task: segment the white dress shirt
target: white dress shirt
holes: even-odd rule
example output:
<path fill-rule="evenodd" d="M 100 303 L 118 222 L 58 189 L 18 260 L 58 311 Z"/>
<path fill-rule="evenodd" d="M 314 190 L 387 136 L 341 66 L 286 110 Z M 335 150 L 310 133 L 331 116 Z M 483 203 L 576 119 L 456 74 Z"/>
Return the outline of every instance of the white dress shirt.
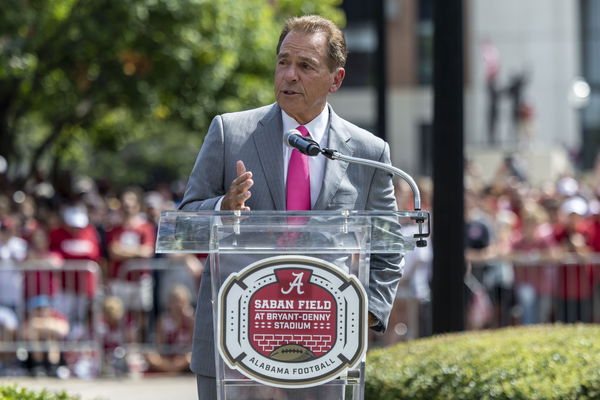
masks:
<path fill-rule="evenodd" d="M 314 207 L 322 186 L 324 176 L 326 157 L 319 155 L 313 157 L 309 157 L 310 185 L 311 201 L 311 208 L 315 208 Z M 316 141 L 323 148 L 327 146 L 328 136 L 327 128 L 329 120 L 329 108 L 327 103 L 322 112 L 315 118 L 307 124 L 304 125 L 308 131 L 312 139 Z M 296 129 L 300 124 L 282 110 L 281 109 L 283 128 L 282 135 L 292 129 Z M 287 173 L 289 162 L 293 149 L 283 143 L 284 179 L 284 186 L 287 185 Z M 219 211 L 224 196 L 221 196 L 214 209 Z"/>

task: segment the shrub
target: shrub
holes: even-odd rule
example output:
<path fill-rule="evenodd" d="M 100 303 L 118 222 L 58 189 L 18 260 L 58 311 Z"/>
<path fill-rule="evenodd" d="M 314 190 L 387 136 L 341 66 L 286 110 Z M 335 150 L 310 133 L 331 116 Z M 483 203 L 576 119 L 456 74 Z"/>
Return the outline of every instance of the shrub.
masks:
<path fill-rule="evenodd" d="M 372 350 L 367 355 L 366 385 L 366 400 L 436 399 L 461 400 L 478 399 L 600 399 L 600 325 L 579 325 L 542 325 L 444 335 L 397 344 L 391 347 Z"/>
<path fill-rule="evenodd" d="M 12 385 L 7 386 L 0 386 L 0 399 L 5 400 L 79 400 L 79 397 L 69 395 L 63 391 L 54 393 L 44 390 L 37 392 L 32 391 Z"/>

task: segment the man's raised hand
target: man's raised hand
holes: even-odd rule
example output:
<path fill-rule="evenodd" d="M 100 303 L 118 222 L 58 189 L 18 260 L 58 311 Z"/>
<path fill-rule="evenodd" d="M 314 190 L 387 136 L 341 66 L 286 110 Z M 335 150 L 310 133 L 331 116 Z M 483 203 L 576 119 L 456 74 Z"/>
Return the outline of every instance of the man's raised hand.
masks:
<path fill-rule="evenodd" d="M 236 164 L 237 177 L 232 182 L 221 203 L 221 210 L 237 210 L 248 211 L 251 209 L 244 204 L 251 196 L 250 188 L 253 184 L 252 175 L 252 171 L 246 171 L 243 161 L 239 160 Z"/>

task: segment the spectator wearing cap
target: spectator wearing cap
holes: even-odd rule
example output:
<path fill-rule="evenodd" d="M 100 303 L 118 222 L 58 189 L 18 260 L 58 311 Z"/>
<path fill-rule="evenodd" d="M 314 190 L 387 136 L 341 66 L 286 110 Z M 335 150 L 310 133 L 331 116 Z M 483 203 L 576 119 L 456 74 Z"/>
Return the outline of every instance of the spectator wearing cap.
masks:
<path fill-rule="evenodd" d="M 29 299 L 28 304 L 29 316 L 25 324 L 24 332 L 25 336 L 28 340 L 41 340 L 45 339 L 58 340 L 65 338 L 69 330 L 69 324 L 64 315 L 53 309 L 49 298 L 45 295 L 39 295 Z"/>
<path fill-rule="evenodd" d="M 85 207 L 79 206 L 68 206 L 61 211 L 62 223 L 60 227 L 53 229 L 50 233 L 50 249 L 59 253 L 67 260 L 77 259 L 98 261 L 99 257 L 99 250 L 97 234 L 96 230 L 89 223 L 89 219 Z"/>
<path fill-rule="evenodd" d="M 43 342 L 47 345 L 31 352 L 25 362 L 26 366 L 34 376 L 46 376 L 51 375 L 56 376 L 56 372 L 62 360 L 60 349 L 57 342 L 64 340 L 68 335 L 70 327 L 67 318 L 61 313 L 53 308 L 48 297 L 44 295 L 40 295 L 32 298 L 28 301 L 28 306 L 29 316 L 25 322 L 23 330 L 25 339 L 32 343 L 32 347 L 38 345 Z"/>
<path fill-rule="evenodd" d="M 143 211 L 147 217 L 148 221 L 152 224 L 155 230 L 157 229 L 160 217 L 161 212 L 166 209 L 166 202 L 163 196 L 160 192 L 156 191 L 150 191 L 144 195 L 143 204 Z"/>
<path fill-rule="evenodd" d="M 593 267 L 584 261 L 584 256 L 590 253 L 590 248 L 587 244 L 585 217 L 588 213 L 588 205 L 586 200 L 579 196 L 574 196 L 565 200 L 560 207 L 560 222 L 555 226 L 554 237 L 563 253 L 575 257 L 574 262 L 565 262 L 558 268 L 558 282 L 556 308 L 556 320 L 564 322 L 591 322 L 592 316 L 591 302 L 593 291 Z"/>
<path fill-rule="evenodd" d="M 557 181 L 556 186 L 556 193 L 560 200 L 565 200 L 573 198 L 578 195 L 580 189 L 578 181 L 572 177 L 568 176 L 564 176 Z"/>
<path fill-rule="evenodd" d="M 89 222 L 89 218 L 85 207 L 70 205 L 62 209 L 61 214 L 62 222 L 60 226 L 50 231 L 49 235 L 50 241 L 49 250 L 57 253 L 66 261 L 78 260 L 83 261 L 88 260 L 96 263 L 100 261 L 100 248 L 97 230 Z M 90 301 L 96 294 L 97 284 L 94 274 L 84 269 L 87 265 L 81 262 L 79 271 L 71 271 L 67 269 L 62 273 L 62 291 L 58 299 L 57 307 L 68 316 L 71 321 L 82 322 L 88 318 Z"/>

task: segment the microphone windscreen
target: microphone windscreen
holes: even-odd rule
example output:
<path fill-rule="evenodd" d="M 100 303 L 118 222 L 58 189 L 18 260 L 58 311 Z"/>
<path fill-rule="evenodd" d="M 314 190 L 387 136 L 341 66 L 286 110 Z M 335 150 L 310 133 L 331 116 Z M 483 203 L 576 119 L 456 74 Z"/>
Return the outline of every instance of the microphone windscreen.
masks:
<path fill-rule="evenodd" d="M 289 147 L 293 148 L 295 147 L 291 145 L 289 140 L 292 135 L 297 135 L 301 137 L 302 137 L 302 135 L 299 130 L 295 129 L 289 129 L 284 135 L 284 144 Z"/>

